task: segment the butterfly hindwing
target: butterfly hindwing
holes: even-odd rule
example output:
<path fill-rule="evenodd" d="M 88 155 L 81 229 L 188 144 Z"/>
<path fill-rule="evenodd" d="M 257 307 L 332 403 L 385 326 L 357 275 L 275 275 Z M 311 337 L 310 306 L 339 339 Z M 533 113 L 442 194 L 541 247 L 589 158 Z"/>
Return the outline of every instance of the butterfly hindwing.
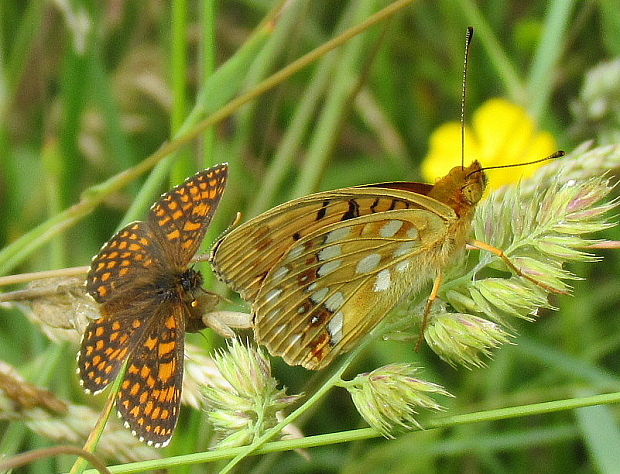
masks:
<path fill-rule="evenodd" d="M 78 370 L 82 385 L 87 392 L 98 393 L 107 387 L 116 377 L 122 364 L 132 351 L 136 341 L 144 327 L 146 317 L 120 317 L 108 314 L 104 306 L 102 310 L 103 316 L 89 324 L 85 331 L 78 356 Z"/>
<path fill-rule="evenodd" d="M 314 369 L 324 367 L 337 355 L 348 350 L 361 337 L 366 334 L 399 302 L 403 295 L 425 283 L 435 274 L 428 264 L 445 238 L 448 226 L 455 220 L 454 211 L 440 202 L 409 190 L 406 183 L 384 183 L 384 185 L 350 188 L 311 195 L 277 207 L 226 234 L 215 246 L 212 255 L 215 273 L 253 305 L 254 329 L 257 341 L 264 344 L 272 354 L 282 356 L 288 363 Z"/>
<path fill-rule="evenodd" d="M 169 442 L 177 422 L 179 413 L 183 372 L 184 338 L 186 309 L 183 305 L 169 304 L 162 304 L 149 322 L 136 345 L 128 364 L 126 374 L 117 396 L 117 407 L 121 416 L 136 436 L 156 446 L 164 446 Z"/>
<path fill-rule="evenodd" d="M 256 338 L 274 355 L 280 355 L 290 364 L 316 369 L 326 366 L 335 356 L 350 349 L 362 336 L 366 334 L 408 293 L 419 287 L 435 275 L 426 269 L 428 260 L 433 258 L 433 249 L 444 239 L 447 229 L 447 222 L 436 214 L 420 209 L 403 209 L 365 215 L 332 224 L 314 232 L 293 245 L 267 275 L 259 291 L 254 306 Z"/>

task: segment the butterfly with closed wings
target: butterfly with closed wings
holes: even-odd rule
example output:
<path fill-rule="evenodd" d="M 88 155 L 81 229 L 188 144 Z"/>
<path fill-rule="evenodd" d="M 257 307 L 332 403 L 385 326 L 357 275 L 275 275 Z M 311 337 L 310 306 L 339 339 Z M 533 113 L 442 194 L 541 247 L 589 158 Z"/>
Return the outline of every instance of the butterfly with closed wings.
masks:
<path fill-rule="evenodd" d="M 271 354 L 282 356 L 287 363 L 313 369 L 323 368 L 337 356 L 349 350 L 372 329 L 409 293 L 418 291 L 430 280 L 440 281 L 444 272 L 463 252 L 470 233 L 475 206 L 482 196 L 487 179 L 478 161 L 468 167 L 456 167 L 444 178 L 434 185 L 408 182 L 383 183 L 318 193 L 283 204 L 226 233 L 213 247 L 211 260 L 217 276 L 252 304 L 256 341 L 265 345 Z"/>
<path fill-rule="evenodd" d="M 437 296 L 447 269 L 463 255 L 467 243 L 498 255 L 512 271 L 550 291 L 557 291 L 521 272 L 499 248 L 469 239 L 476 205 L 482 197 L 488 180 L 479 162 L 475 161 L 469 166 L 457 166 L 434 185 L 410 182 L 394 182 L 360 186 L 314 194 L 282 204 L 225 233 L 214 245 L 210 257 L 215 274 L 252 305 L 254 331 L 257 342 L 265 345 L 271 354 L 281 356 L 289 365 L 300 365 L 309 369 L 322 369 L 338 355 L 348 351 L 377 325 L 406 295 L 418 292 L 432 279 L 433 287 L 423 314 L 418 347 L 422 340 L 432 305 Z M 464 85 L 467 62 L 467 53 L 474 30 L 469 27 L 466 42 Z M 461 115 L 463 132 L 465 87 Z M 561 156 L 564 152 L 559 152 L 545 159 Z"/>

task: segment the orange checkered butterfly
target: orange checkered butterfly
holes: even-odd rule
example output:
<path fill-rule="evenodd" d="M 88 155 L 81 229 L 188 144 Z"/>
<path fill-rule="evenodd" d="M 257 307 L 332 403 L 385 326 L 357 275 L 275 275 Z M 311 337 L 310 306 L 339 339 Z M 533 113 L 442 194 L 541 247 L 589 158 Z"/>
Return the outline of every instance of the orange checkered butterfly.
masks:
<path fill-rule="evenodd" d="M 164 446 L 169 442 L 178 419 L 183 372 L 184 334 L 206 328 L 200 316 L 217 302 L 217 296 L 202 289 L 202 274 L 188 265 L 200 245 L 225 188 L 228 169 L 227 164 L 221 164 L 198 173 L 164 195 L 152 207 L 146 220 L 131 223 L 114 235 L 93 259 L 86 283 L 87 291 L 100 304 L 101 318 L 90 323 L 85 332 L 78 357 L 78 370 L 84 390 L 98 394 L 115 379 L 124 361 L 128 359 L 127 370 L 116 400 L 119 414 L 134 434 L 150 445 Z"/>

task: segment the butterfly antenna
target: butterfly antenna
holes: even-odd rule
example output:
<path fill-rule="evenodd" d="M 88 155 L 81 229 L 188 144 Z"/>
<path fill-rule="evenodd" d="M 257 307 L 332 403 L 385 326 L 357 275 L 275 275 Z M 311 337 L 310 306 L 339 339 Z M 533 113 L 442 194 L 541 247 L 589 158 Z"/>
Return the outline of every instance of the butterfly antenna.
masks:
<path fill-rule="evenodd" d="M 532 161 L 521 163 L 515 164 L 501 165 L 482 168 L 474 171 L 468 175 L 468 177 L 476 173 L 493 169 L 510 168 L 529 165 L 543 162 L 556 159 L 565 156 L 566 152 L 559 150 L 548 156 L 543 158 Z"/>
<path fill-rule="evenodd" d="M 461 154 L 462 168 L 464 168 L 464 158 L 465 136 L 465 109 L 466 95 L 467 73 L 467 69 L 469 52 L 471 43 L 473 37 L 474 31 L 473 27 L 469 26 L 467 29 L 465 50 L 464 59 L 463 72 L 462 87 L 461 110 L 461 114 L 460 118 L 461 124 Z"/>

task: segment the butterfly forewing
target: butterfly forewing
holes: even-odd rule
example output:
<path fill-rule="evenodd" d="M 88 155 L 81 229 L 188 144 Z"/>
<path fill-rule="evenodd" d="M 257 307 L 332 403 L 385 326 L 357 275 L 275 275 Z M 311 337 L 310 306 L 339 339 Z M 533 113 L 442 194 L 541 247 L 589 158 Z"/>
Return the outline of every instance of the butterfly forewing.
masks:
<path fill-rule="evenodd" d="M 276 207 L 227 234 L 215 245 L 212 258 L 215 271 L 221 279 L 248 301 L 253 302 L 267 274 L 289 249 L 295 247 L 295 243 L 304 237 L 329 225 L 366 215 L 383 213 L 390 210 L 424 208 L 435 205 L 426 196 L 418 196 L 406 191 L 385 188 L 379 190 L 360 187 L 314 194 Z M 440 213 L 450 215 L 451 210 L 443 205 Z M 387 183 L 395 186 L 402 183 Z"/>
<path fill-rule="evenodd" d="M 433 248 L 438 250 L 449 226 L 456 218 L 452 209 L 438 201 L 402 188 L 404 183 L 384 183 L 383 187 L 359 187 L 315 194 L 277 207 L 227 234 L 215 246 L 212 259 L 216 273 L 253 305 L 255 333 L 258 341 L 264 344 L 272 354 L 281 355 L 288 363 L 314 369 L 324 367 L 337 355 L 347 350 L 381 320 L 406 293 L 433 276 L 421 255 L 434 255 Z"/>
<path fill-rule="evenodd" d="M 151 318 L 137 343 L 127 367 L 126 374 L 117 396 L 117 408 L 130 429 L 141 439 L 157 446 L 166 445 L 170 439 L 178 419 L 183 371 L 184 321 L 187 316 L 185 307 L 173 304 L 163 304 Z"/>
<path fill-rule="evenodd" d="M 154 229 L 161 245 L 167 247 L 167 252 L 176 268 L 181 268 L 187 265 L 198 249 L 225 188 L 227 177 L 227 165 L 220 165 L 205 170 L 189 178 L 183 183 L 162 196 L 160 200 L 151 208 L 148 221 Z"/>
<path fill-rule="evenodd" d="M 444 238 L 449 223 L 437 214 L 418 209 L 406 209 L 370 214 L 331 224 L 298 241 L 273 268 L 263 282 L 254 305 L 256 338 L 275 355 L 281 355 L 288 363 L 314 369 L 327 365 L 338 354 L 346 351 L 362 336 L 366 334 L 410 291 L 415 290 L 416 282 L 426 282 L 418 276 L 425 272 L 430 279 L 432 272 L 422 270 L 426 261 L 433 258 L 435 248 Z"/>
<path fill-rule="evenodd" d="M 154 234 L 146 222 L 133 222 L 116 233 L 102 248 L 92 261 L 90 270 L 87 276 L 87 292 L 99 303 L 103 303 L 116 296 L 119 287 L 132 283 L 137 278 L 146 274 L 152 274 L 160 264 L 157 255 L 162 252 L 153 252 L 153 247 L 158 245 Z"/>

